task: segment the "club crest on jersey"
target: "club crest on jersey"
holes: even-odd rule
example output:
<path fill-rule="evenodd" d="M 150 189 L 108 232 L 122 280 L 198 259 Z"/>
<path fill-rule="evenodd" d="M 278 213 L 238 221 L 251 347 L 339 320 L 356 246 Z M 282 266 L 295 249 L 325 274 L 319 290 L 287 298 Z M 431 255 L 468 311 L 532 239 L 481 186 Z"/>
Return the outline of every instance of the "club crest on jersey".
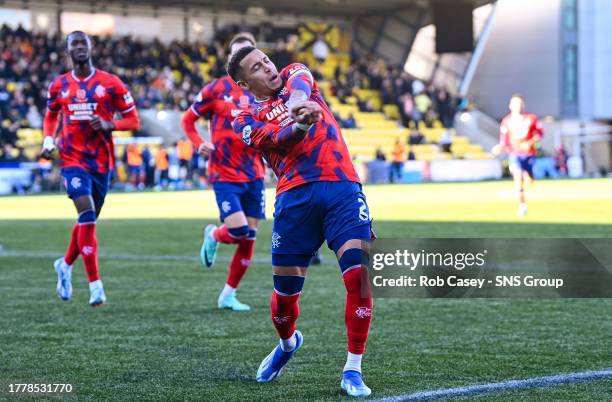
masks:
<path fill-rule="evenodd" d="M 244 109 L 248 107 L 250 103 L 250 101 L 249 97 L 245 95 L 241 95 L 239 99 L 239 107 Z"/>
<path fill-rule="evenodd" d="M 242 138 L 243 142 L 247 145 L 251 145 L 252 140 L 251 137 L 252 129 L 250 125 L 248 125 L 244 127 L 242 131 Z"/>
<path fill-rule="evenodd" d="M 86 98 L 86 91 L 83 89 L 78 89 L 76 93 L 77 101 L 84 101 Z"/>
<path fill-rule="evenodd" d="M 134 100 L 130 92 L 127 92 L 127 93 L 123 95 L 124 102 L 127 104 L 131 104 L 134 103 Z"/>
<path fill-rule="evenodd" d="M 106 88 L 101 85 L 97 85 L 95 91 L 95 95 L 98 97 L 104 97 L 106 93 Z"/>

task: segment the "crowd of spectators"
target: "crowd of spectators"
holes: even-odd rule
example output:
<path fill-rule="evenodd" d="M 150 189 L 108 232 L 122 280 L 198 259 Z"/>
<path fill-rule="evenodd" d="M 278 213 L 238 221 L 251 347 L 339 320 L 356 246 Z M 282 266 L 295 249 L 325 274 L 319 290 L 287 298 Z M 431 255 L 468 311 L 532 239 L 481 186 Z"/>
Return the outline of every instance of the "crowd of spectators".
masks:
<path fill-rule="evenodd" d="M 346 103 L 348 98 L 356 95 L 356 89 L 368 89 L 380 91 L 382 103 L 397 105 L 403 125 L 410 128 L 411 122 L 418 128 L 422 123 L 430 128 L 434 120 L 440 120 L 445 128 L 452 128 L 454 116 L 461 100 L 453 97 L 444 89 L 437 88 L 412 77 L 398 66 L 388 66 L 383 59 L 368 55 L 364 57 L 359 56 L 356 52 L 352 52 L 352 60 L 350 66 L 344 70 L 340 65 L 336 67 L 331 87 L 333 95 L 338 97 L 342 103 Z M 370 112 L 375 110 L 371 102 L 361 99 L 357 96 L 357 104 L 361 112 Z"/>
<path fill-rule="evenodd" d="M 163 43 L 157 40 L 145 41 L 131 37 L 92 37 L 95 66 L 118 75 L 130 88 L 138 108 L 147 109 L 185 110 L 200 89 L 208 80 L 225 74 L 225 45 L 238 28 L 218 31 L 211 43 L 195 42 L 179 42 Z M 0 28 L 0 162 L 26 160 L 22 149 L 15 147 L 19 128 L 41 128 L 45 106 L 46 92 L 51 79 L 69 70 L 70 66 L 65 50 L 65 37 L 60 34 L 32 33 L 20 27 L 12 29 L 5 25 Z M 381 59 L 367 55 L 363 57 L 351 51 L 352 61 L 347 70 L 337 66 L 331 84 L 331 92 L 344 103 L 360 88 L 380 91 L 382 104 L 397 104 L 403 126 L 416 128 L 409 140 L 410 144 L 422 143 L 425 139 L 418 131 L 420 124 L 430 125 L 434 119 L 439 119 L 445 127 L 451 127 L 457 103 L 445 90 L 435 88 L 411 77 L 397 66 L 389 66 Z M 173 168 L 178 144 L 152 152 L 147 148 L 139 150 L 141 156 L 131 158 L 139 161 L 140 168 L 130 167 L 128 161 L 129 152 L 118 156 L 119 163 L 124 165 L 126 189 L 149 187 L 156 188 L 198 186 L 206 185 L 205 164 L 198 156 L 190 157 L 188 162 L 178 159 L 178 169 Z M 289 31 L 280 35 L 263 26 L 256 34 L 268 46 L 271 59 L 281 68 L 296 60 L 300 48 L 299 37 L 293 32 Z M 319 62 L 323 62 L 330 49 L 324 49 L 322 38 L 318 36 L 312 50 Z M 342 128 L 358 128 L 358 123 L 353 115 L 336 117 Z M 370 100 L 356 98 L 360 111 L 374 111 L 375 107 Z M 320 78 L 317 66 L 311 66 L 316 77 Z M 167 164 L 167 169 L 158 168 Z"/>

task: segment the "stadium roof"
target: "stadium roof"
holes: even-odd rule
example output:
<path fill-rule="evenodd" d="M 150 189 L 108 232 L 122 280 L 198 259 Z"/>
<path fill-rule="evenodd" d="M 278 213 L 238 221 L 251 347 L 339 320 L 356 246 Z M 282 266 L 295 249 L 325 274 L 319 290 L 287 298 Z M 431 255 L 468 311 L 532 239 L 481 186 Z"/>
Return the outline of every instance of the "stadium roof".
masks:
<path fill-rule="evenodd" d="M 178 0 L 174 1 L 162 0 L 130 0 L 130 4 L 144 4 L 156 6 L 180 6 L 197 9 L 207 9 L 211 11 L 237 11 L 247 13 L 250 8 L 252 12 L 272 15 L 282 13 L 287 13 L 299 15 L 310 15 L 344 17 L 350 17 L 372 15 L 382 15 L 417 8 L 429 8 L 435 1 L 443 1 L 451 3 L 455 3 L 462 0 L 295 0 L 260 0 L 256 1 L 248 0 Z M 496 1 L 494 0 L 463 0 L 472 4 L 476 7 Z M 124 1 L 114 1 L 109 1 L 124 3 Z"/>

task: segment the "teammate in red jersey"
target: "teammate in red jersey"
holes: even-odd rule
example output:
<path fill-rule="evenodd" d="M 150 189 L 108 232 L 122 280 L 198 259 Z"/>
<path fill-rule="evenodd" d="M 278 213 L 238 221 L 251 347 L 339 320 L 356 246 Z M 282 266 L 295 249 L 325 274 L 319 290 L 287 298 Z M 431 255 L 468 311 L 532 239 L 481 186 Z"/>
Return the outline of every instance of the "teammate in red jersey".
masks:
<path fill-rule="evenodd" d="M 510 112 L 502 121 L 500 127 L 500 139 L 499 144 L 494 147 L 493 151 L 496 155 L 504 152 L 510 154 L 510 169 L 514 180 L 515 186 L 519 199 L 519 207 L 516 215 L 522 216 L 526 214 L 528 210 L 528 206 L 525 197 L 525 189 L 524 184 L 533 182 L 533 167 L 537 151 L 536 146 L 541 140 L 543 133 L 543 128 L 536 115 L 528 113 L 524 113 L 525 103 L 523 98 L 519 95 L 513 95 L 510 100 L 509 105 Z"/>
<path fill-rule="evenodd" d="M 361 361 L 366 345 L 372 314 L 372 296 L 368 291 L 366 269 L 363 264 L 372 234 L 368 207 L 339 126 L 325 102 L 309 69 L 301 64 L 291 64 L 280 72 L 263 52 L 251 46 L 239 50 L 233 55 L 228 66 L 228 72 L 241 88 L 252 92 L 257 102 L 236 118 L 232 126 L 247 145 L 262 152 L 276 173 L 278 180 L 272 239 L 273 290 L 271 301 L 271 317 L 280 339 L 278 346 L 262 361 L 257 373 L 257 382 L 267 382 L 276 378 L 303 342 L 303 335 L 295 329 L 299 311 L 298 300 L 303 287 L 306 272 L 312 256 L 325 240 L 337 256 L 347 292 L 345 314 L 348 343 L 348 354 L 341 381 L 341 388 L 352 396 L 367 396 L 372 392 L 364 383 L 361 373 Z"/>
<path fill-rule="evenodd" d="M 214 263 L 219 243 L 237 245 L 225 284 L 218 298 L 217 304 L 219 308 L 237 311 L 249 311 L 250 307 L 236 299 L 236 289 L 249 266 L 253 256 L 258 223 L 259 219 L 265 219 L 265 192 L 263 180 L 265 170 L 261 155 L 254 150 L 247 147 L 233 131 L 231 124 L 235 116 L 252 102 L 252 94 L 242 90 L 229 76 L 224 76 L 206 85 L 197 96 L 195 101 L 182 117 L 182 127 L 200 154 L 209 157 L 209 179 L 212 184 L 220 212 L 221 226 L 209 225 L 204 229 L 204 239 L 200 254 L 203 265 L 209 267 Z M 255 45 L 255 38 L 249 33 L 240 33 L 233 38 L 229 45 L 230 55 L 242 47 Z M 201 117 L 209 118 L 212 144 L 204 142 L 196 130 L 195 123 Z"/>
<path fill-rule="evenodd" d="M 89 282 L 90 295 L 89 304 L 95 306 L 105 303 L 106 299 L 98 268 L 98 248 L 96 234 L 96 220 L 102 208 L 109 184 L 111 170 L 114 166 L 114 147 L 112 137 L 112 130 L 137 130 L 140 124 L 132 96 L 124 84 L 117 76 L 94 68 L 91 60 L 92 40 L 82 31 L 74 31 L 67 36 L 67 50 L 72 62 L 73 70 L 52 80 L 47 95 L 47 109 L 43 125 L 44 139 L 41 158 L 53 159 L 56 145 L 55 136 L 58 128 L 60 112 L 62 117 L 62 129 L 57 139 L 57 143 L 64 181 L 68 196 L 72 199 L 78 213 L 78 219 L 73 229 L 68 248 L 64 256 L 55 261 L 54 268 L 58 276 L 57 293 L 62 300 L 69 300 L 72 293 L 72 265 L 81 254 Z M 113 120 L 116 113 L 121 114 L 121 119 Z"/>

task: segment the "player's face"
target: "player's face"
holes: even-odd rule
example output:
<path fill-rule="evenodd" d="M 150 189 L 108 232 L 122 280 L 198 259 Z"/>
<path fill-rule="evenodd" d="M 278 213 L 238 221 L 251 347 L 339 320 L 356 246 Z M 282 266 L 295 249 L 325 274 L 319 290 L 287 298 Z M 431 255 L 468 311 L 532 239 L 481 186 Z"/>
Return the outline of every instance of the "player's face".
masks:
<path fill-rule="evenodd" d="M 511 113 L 515 114 L 519 114 L 523 112 L 524 107 L 524 103 L 522 99 L 518 97 L 512 97 L 509 104 L 509 109 Z"/>
<path fill-rule="evenodd" d="M 67 46 L 68 52 L 72 60 L 76 64 L 83 64 L 89 60 L 91 56 L 91 44 L 88 37 L 85 34 L 76 33 L 69 36 Z"/>
<path fill-rule="evenodd" d="M 277 92 L 282 87 L 282 80 L 275 65 L 270 60 L 261 50 L 255 49 L 244 58 L 240 64 L 244 79 L 243 80 L 246 84 L 246 88 L 252 92 L 257 96 L 262 97 L 269 96 Z"/>

